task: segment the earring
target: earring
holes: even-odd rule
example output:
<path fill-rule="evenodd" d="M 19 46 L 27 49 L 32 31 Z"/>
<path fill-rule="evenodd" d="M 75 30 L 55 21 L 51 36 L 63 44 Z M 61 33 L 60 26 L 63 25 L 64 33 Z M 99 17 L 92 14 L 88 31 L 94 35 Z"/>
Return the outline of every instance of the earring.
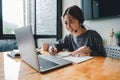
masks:
<path fill-rule="evenodd" d="M 79 25 L 81 26 L 81 22 Z"/>

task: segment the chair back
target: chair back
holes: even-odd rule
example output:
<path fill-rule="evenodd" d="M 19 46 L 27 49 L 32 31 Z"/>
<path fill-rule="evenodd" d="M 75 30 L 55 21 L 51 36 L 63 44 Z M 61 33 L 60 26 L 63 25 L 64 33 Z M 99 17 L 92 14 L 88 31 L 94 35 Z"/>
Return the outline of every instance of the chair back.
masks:
<path fill-rule="evenodd" d="M 104 47 L 108 58 L 109 57 L 120 59 L 120 47 L 117 46 L 113 46 L 107 45 L 105 46 Z"/>

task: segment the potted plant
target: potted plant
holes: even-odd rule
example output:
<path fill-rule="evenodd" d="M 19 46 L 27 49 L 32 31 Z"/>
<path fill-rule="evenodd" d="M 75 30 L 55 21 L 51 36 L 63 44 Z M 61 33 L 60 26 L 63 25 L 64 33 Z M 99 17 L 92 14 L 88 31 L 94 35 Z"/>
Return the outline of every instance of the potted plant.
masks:
<path fill-rule="evenodd" d="M 120 45 L 120 31 L 119 31 L 115 33 L 116 43 L 119 47 Z"/>

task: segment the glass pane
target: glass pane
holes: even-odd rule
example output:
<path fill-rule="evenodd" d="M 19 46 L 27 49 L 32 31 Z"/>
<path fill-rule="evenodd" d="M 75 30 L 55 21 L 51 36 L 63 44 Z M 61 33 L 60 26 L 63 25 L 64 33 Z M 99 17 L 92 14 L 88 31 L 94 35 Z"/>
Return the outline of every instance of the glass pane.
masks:
<path fill-rule="evenodd" d="M 32 7 L 27 7 L 30 9 L 30 13 L 29 16 L 30 14 L 29 18 L 30 16 L 29 22 L 32 27 L 33 32 L 34 34 L 35 22 L 35 0 L 29 0 L 30 2 L 30 6 Z"/>
<path fill-rule="evenodd" d="M 2 0 L 2 10 L 3 14 L 2 12 L 3 16 L 3 34 L 14 34 L 14 29 L 20 26 L 23 26 L 23 0 Z"/>
<path fill-rule="evenodd" d="M 26 17 L 25 15 L 26 18 L 25 19 L 25 22 L 26 20 L 25 25 L 29 25 L 32 26 L 33 33 L 34 33 L 35 23 L 35 0 L 27 0 L 25 6 L 26 10 L 25 11 L 26 15 L 25 13 Z"/>
<path fill-rule="evenodd" d="M 56 10 L 57 6 L 57 0 L 36 0 L 36 19 L 37 33 L 39 35 L 56 35 L 56 29 L 57 27 L 56 22 L 57 18 L 56 20 L 57 12 Z"/>

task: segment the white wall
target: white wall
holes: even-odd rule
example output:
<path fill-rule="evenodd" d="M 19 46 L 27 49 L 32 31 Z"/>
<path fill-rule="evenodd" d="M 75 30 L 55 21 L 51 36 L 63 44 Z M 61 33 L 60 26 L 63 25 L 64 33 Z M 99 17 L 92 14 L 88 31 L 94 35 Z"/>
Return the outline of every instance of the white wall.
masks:
<path fill-rule="evenodd" d="M 95 30 L 100 34 L 104 41 L 105 46 L 106 45 L 109 45 L 109 41 L 110 39 L 109 34 L 112 28 L 113 28 L 114 32 L 119 31 L 120 31 L 120 16 L 115 17 L 103 18 L 99 19 L 87 20 L 83 23 L 88 26 L 89 29 L 91 29 Z M 68 7 L 75 4 L 76 5 L 80 6 L 80 1 L 82 0 L 63 0 L 63 11 Z M 68 33 L 65 28 L 63 24 L 63 36 Z M 112 38 L 114 38 L 113 43 L 113 45 L 116 45 L 115 37 Z"/>
<path fill-rule="evenodd" d="M 83 23 L 89 27 L 89 28 L 97 31 L 102 37 L 104 41 L 104 45 L 105 44 L 109 45 L 110 39 L 110 34 L 112 27 L 114 32 L 119 31 L 120 31 L 120 16 L 117 16 L 115 17 L 104 18 L 98 19 L 88 20 L 84 22 L 86 23 Z M 116 45 L 115 36 L 113 36 L 114 41 L 113 39 L 113 45 Z"/>

